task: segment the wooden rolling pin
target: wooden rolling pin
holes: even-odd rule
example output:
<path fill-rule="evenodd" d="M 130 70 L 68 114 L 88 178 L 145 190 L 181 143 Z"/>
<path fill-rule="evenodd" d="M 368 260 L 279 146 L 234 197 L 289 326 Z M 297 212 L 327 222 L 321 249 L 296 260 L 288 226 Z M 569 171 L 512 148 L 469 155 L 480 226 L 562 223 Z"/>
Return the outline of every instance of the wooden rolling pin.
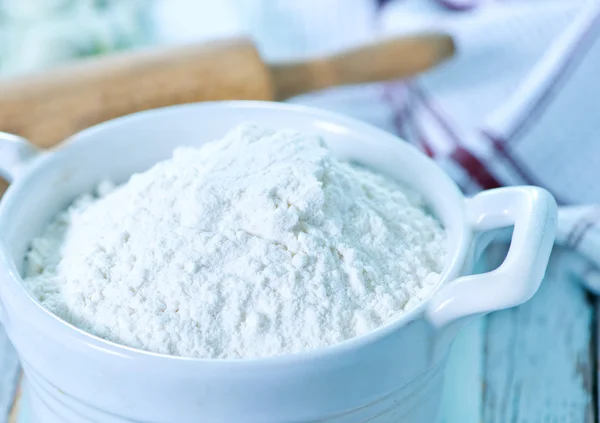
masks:
<path fill-rule="evenodd" d="M 453 54 L 454 44 L 449 36 L 442 34 L 422 34 L 414 36 L 392 39 L 332 56 L 291 63 L 265 64 L 250 40 L 242 39 L 225 40 L 199 45 L 124 53 L 85 61 L 38 74 L 0 80 L 0 130 L 20 135 L 43 147 L 54 145 L 73 133 L 97 123 L 133 112 L 175 104 L 201 101 L 235 99 L 280 100 L 299 94 L 338 85 L 364 83 L 409 77 L 432 67 Z"/>

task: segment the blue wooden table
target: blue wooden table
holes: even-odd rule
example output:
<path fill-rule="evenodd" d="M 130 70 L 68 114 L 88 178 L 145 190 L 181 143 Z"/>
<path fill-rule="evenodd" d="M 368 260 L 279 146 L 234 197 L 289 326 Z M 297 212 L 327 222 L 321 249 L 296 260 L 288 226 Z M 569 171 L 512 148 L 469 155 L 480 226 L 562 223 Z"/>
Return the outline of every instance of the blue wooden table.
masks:
<path fill-rule="evenodd" d="M 545 280 L 536 296 L 528 303 L 520 307 L 492 314 L 475 320 L 465 327 L 454 345 L 447 369 L 446 384 L 442 408 L 442 423 L 592 423 L 597 421 L 597 398 L 595 390 L 597 384 L 596 329 L 596 299 L 588 294 L 570 274 L 570 252 L 555 251 Z M 20 370 L 16 356 L 4 333 L 0 330 L 0 423 L 33 423 L 29 417 L 26 383 L 19 396 Z M 492 253 L 485 267 L 493 265 Z"/>

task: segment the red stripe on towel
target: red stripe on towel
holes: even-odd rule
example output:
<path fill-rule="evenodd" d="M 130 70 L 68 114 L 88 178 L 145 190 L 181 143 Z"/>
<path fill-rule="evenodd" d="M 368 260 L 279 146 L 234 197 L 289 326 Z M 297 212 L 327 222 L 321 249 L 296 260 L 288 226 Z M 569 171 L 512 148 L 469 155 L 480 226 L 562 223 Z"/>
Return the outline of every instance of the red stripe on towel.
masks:
<path fill-rule="evenodd" d="M 496 188 L 502 185 L 492 174 L 483 162 L 479 159 L 469 150 L 464 145 L 444 115 L 432 101 L 428 97 L 423 90 L 416 86 L 416 84 L 411 84 L 410 88 L 415 95 L 419 98 L 424 106 L 442 129 L 453 146 L 453 152 L 449 155 L 455 162 L 463 168 L 476 183 L 484 189 Z"/>
<path fill-rule="evenodd" d="M 481 132 L 483 136 L 487 138 L 491 143 L 495 151 L 501 155 L 511 166 L 516 173 L 521 177 L 526 184 L 530 184 L 534 185 L 534 179 L 527 169 L 518 162 L 515 157 L 510 154 L 507 148 L 507 141 L 504 139 L 499 137 L 492 134 L 486 130 L 482 130 Z"/>
<path fill-rule="evenodd" d="M 417 123 L 412 120 L 413 114 L 413 109 L 406 103 L 408 91 L 405 86 L 397 83 L 383 84 L 383 99 L 389 107 L 392 113 L 392 120 L 396 134 L 408 141 L 416 142 L 417 146 L 426 154 L 430 157 L 434 157 L 435 153 L 431 144 L 425 138 L 421 132 L 415 127 L 416 139 L 411 140 L 407 138 L 406 129 L 406 125 L 411 124 L 416 127 Z"/>
<path fill-rule="evenodd" d="M 544 184 L 537 182 L 533 176 L 526 167 L 519 162 L 508 150 L 508 144 L 506 140 L 496 136 L 485 130 L 481 130 L 481 134 L 489 140 L 497 153 L 504 158 L 507 163 L 511 165 L 512 169 L 520 176 L 525 184 L 544 187 Z M 560 205 L 567 204 L 567 202 L 560 198 L 553 192 L 556 202 Z"/>
<path fill-rule="evenodd" d="M 499 182 L 488 172 L 484 164 L 468 150 L 460 146 L 456 146 L 450 157 L 464 169 L 465 169 L 470 176 L 476 181 L 478 185 L 485 189 L 497 188 L 501 186 Z"/>

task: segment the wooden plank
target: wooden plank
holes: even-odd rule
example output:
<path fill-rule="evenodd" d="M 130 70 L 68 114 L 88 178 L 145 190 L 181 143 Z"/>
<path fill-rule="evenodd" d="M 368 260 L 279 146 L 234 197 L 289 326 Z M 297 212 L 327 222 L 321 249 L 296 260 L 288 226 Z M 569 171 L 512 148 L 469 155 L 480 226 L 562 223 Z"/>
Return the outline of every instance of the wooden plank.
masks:
<path fill-rule="evenodd" d="M 595 367 L 592 327 L 594 320 L 594 308 L 589 296 L 576 279 L 573 267 L 579 259 L 570 252 L 555 249 L 544 281 L 540 290 L 531 301 L 520 307 L 490 315 L 488 319 L 486 342 L 486 357 L 484 371 L 483 421 L 487 423 L 522 423 L 545 422 L 595 423 L 594 393 Z"/>

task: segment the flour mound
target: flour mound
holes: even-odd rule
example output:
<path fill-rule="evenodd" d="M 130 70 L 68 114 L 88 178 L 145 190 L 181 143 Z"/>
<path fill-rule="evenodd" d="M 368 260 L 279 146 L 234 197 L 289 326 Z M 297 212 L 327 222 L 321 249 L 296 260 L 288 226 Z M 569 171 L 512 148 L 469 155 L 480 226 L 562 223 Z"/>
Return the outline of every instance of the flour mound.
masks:
<path fill-rule="evenodd" d="M 321 138 L 292 131 L 274 131 L 242 124 L 223 138 L 199 148 L 180 148 L 168 159 L 116 188 L 105 181 L 94 194 L 84 195 L 51 223 L 42 237 L 34 240 L 26 259 L 26 287 L 43 305 L 63 319 L 88 332 L 123 345 L 164 354 L 206 358 L 236 358 L 261 357 L 308 350 L 333 344 L 368 332 L 397 317 L 424 298 L 438 282 L 444 256 L 444 232 L 439 223 L 426 212 L 419 197 L 385 177 L 334 159 Z"/>

